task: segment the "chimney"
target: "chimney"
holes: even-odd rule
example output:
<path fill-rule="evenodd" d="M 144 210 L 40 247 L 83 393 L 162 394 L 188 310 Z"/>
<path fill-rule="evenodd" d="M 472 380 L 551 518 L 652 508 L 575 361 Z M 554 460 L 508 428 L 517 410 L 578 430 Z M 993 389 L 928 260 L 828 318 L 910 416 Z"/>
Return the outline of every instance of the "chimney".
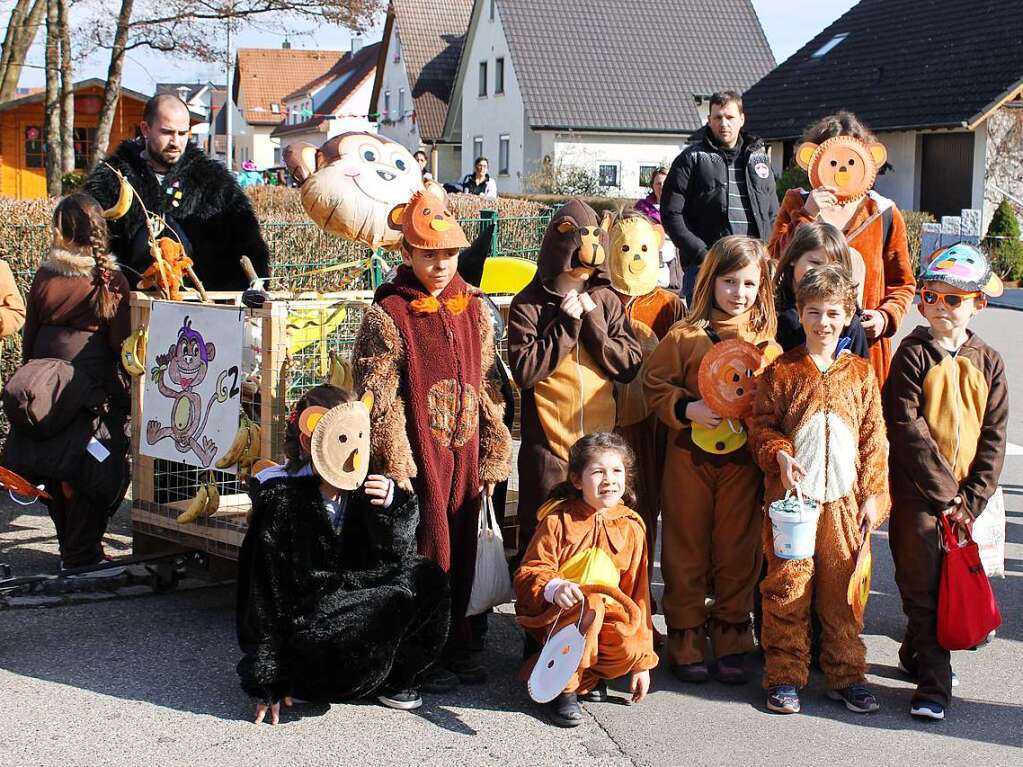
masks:
<path fill-rule="evenodd" d="M 286 50 L 290 50 L 292 46 L 290 42 L 291 41 L 286 38 L 285 39 L 282 43 L 282 49 Z"/>
<path fill-rule="evenodd" d="M 351 38 L 351 42 L 350 47 L 352 55 L 356 54 L 363 47 L 364 43 L 363 38 L 359 35 L 353 35 Z"/>

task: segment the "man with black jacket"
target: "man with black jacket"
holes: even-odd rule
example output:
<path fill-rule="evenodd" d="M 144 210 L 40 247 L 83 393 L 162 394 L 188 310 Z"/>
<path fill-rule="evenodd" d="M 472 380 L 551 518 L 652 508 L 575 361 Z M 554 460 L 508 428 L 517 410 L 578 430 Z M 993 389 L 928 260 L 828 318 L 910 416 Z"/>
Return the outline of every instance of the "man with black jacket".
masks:
<path fill-rule="evenodd" d="M 106 162 L 124 174 L 151 213 L 159 214 L 182 242 L 198 276 L 208 290 L 244 290 L 250 285 L 239 264 L 241 256 L 248 256 L 259 276 L 267 276 L 269 253 L 250 202 L 228 170 L 220 163 L 206 156 L 189 141 L 189 114 L 187 106 L 176 95 L 164 94 L 148 100 L 144 110 L 140 138 L 123 141 Z M 151 262 L 144 213 L 138 202 L 134 202 L 126 215 L 108 222 L 111 251 L 116 255 L 133 287 Z M 115 172 L 101 162 L 85 180 L 84 189 L 105 208 L 112 207 L 118 198 L 121 184 Z"/>
<path fill-rule="evenodd" d="M 661 202 L 661 216 L 666 232 L 677 248 L 685 271 L 683 293 L 691 303 L 697 272 L 708 248 L 721 237 L 732 234 L 741 234 L 766 240 L 770 236 L 778 207 L 775 183 L 766 149 L 762 141 L 742 131 L 745 119 L 741 95 L 734 91 L 721 91 L 711 97 L 709 123 L 694 134 L 693 141 L 675 160 L 664 183 Z"/>

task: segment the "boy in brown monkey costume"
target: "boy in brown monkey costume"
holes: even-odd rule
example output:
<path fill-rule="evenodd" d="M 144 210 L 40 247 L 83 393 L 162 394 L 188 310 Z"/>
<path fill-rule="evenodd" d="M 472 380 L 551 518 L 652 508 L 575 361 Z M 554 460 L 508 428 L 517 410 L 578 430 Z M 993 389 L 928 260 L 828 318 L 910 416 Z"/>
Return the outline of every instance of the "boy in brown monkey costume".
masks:
<path fill-rule="evenodd" d="M 439 196 L 421 191 L 391 213 L 392 225 L 401 228 L 403 263 L 393 281 L 380 286 L 363 319 L 352 354 L 357 388 L 373 392 L 372 427 L 372 454 L 378 462 L 377 471 L 393 478 L 403 489 L 414 489 L 420 501 L 420 521 L 417 533 L 420 554 L 437 562 L 449 574 L 452 598 L 452 626 L 442 665 L 421 687 L 437 693 L 461 683 L 485 682 L 486 674 L 472 650 L 471 630 L 466 614 L 475 569 L 477 521 L 483 493 L 492 494 L 495 483 L 509 478 L 511 458 L 511 435 L 502 420 L 502 407 L 491 400 L 486 377 L 495 360 L 492 324 L 477 290 L 466 284 L 456 271 L 459 249 L 469 245 L 462 230 Z"/>
<path fill-rule="evenodd" d="M 567 476 L 569 448 L 585 434 L 612 431 L 616 422 L 614 382 L 628 383 L 636 376 L 642 360 L 640 344 L 634 336 L 620 299 L 610 286 L 606 264 L 610 215 L 599 221 L 595 211 L 580 200 L 571 200 L 556 211 L 541 245 L 536 276 L 511 302 L 508 336 L 509 360 L 515 382 L 521 389 L 521 447 L 518 459 L 519 483 L 518 518 L 520 555 L 526 550 L 536 527 L 536 513 L 553 488 Z"/>

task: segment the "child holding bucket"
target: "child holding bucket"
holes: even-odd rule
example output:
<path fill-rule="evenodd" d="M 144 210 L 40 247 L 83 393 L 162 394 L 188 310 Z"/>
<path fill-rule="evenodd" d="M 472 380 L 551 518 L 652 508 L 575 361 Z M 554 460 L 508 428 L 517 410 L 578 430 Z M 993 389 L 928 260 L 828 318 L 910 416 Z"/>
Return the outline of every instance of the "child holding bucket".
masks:
<path fill-rule="evenodd" d="M 865 647 L 859 635 L 863 625 L 846 598 L 858 551 L 866 536 L 882 521 L 883 499 L 887 484 L 887 444 L 878 386 L 868 360 L 838 349 L 839 341 L 856 307 L 856 288 L 848 271 L 832 263 L 808 271 L 797 287 L 796 299 L 807 343 L 782 355 L 765 371 L 759 383 L 754 414 L 750 422 L 750 442 L 757 461 L 765 474 L 765 501 L 768 506 L 799 486 L 802 496 L 820 505 L 812 551 L 786 552 L 780 533 L 786 533 L 776 509 L 764 531 L 764 549 L 768 567 L 761 589 L 763 597 L 762 644 L 765 656 L 764 683 L 769 711 L 794 714 L 800 710 L 799 688 L 807 683 L 810 659 L 809 615 L 814 592 L 822 629 L 820 664 L 827 677 L 828 695 L 859 714 L 878 710 L 876 697 L 865 685 Z"/>
<path fill-rule="evenodd" d="M 971 320 L 986 304 L 988 296 L 1000 296 L 1003 287 L 985 255 L 976 248 L 961 243 L 932 254 L 921 276 L 921 311 L 930 327 L 917 327 L 901 344 L 893 359 L 891 373 L 885 388 L 885 413 L 893 443 L 900 447 L 890 455 L 892 504 L 889 540 L 895 564 L 895 576 L 909 624 L 899 654 L 899 668 L 916 678 L 918 684 L 909 709 L 914 717 L 941 720 L 951 699 L 953 680 L 949 651 L 939 645 L 937 635 L 937 603 L 942 562 L 940 512 L 957 526 L 969 529 L 996 489 L 1005 453 L 1008 404 L 1005 368 L 1000 355 L 967 328 Z"/>
<path fill-rule="evenodd" d="M 704 651 L 709 637 L 716 663 L 716 678 L 726 684 L 743 684 L 746 680 L 745 655 L 755 647 L 750 618 L 755 587 L 760 571 L 761 473 L 747 447 L 747 433 L 739 420 L 721 418 L 700 395 L 699 372 L 703 358 L 718 342 L 736 338 L 755 344 L 773 340 L 776 322 L 766 249 L 760 241 L 742 235 L 720 239 L 708 252 L 697 276 L 692 308 L 687 318 L 673 326 L 649 356 L 643 373 L 644 392 L 650 408 L 669 428 L 662 489 L 662 569 L 665 585 L 662 605 L 668 629 L 667 651 L 673 675 L 685 682 L 705 682 L 711 677 Z M 713 606 L 707 608 L 707 594 L 714 594 Z"/>
<path fill-rule="evenodd" d="M 518 620 L 536 641 L 543 642 L 556 631 L 577 622 L 585 638 L 581 661 L 562 693 L 551 701 L 553 723 L 563 727 L 578 726 L 584 719 L 578 699 L 596 703 L 609 701 L 606 680 L 629 674 L 633 703 L 642 702 L 650 686 L 650 670 L 659 662 L 653 644 L 645 523 L 628 505 L 636 501 L 630 486 L 634 469 L 634 456 L 622 436 L 604 432 L 584 436 L 569 449 L 568 479 L 553 489 L 550 499 L 538 511 L 538 525 L 514 579 Z M 536 656 L 527 661 L 527 669 L 535 666 Z M 582 619 L 576 606 L 584 602 Z"/>

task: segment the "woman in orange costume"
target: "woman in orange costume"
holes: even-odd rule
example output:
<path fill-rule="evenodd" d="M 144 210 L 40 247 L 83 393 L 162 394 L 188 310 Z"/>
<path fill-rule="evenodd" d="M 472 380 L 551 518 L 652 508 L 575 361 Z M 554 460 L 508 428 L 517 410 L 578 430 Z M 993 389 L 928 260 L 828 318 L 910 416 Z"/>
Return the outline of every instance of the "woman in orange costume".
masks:
<path fill-rule="evenodd" d="M 804 223 L 823 221 L 833 224 L 845 234 L 849 245 L 861 255 L 864 263 L 862 323 L 868 337 L 870 361 L 880 386 L 886 381 L 892 355 L 891 340 L 913 300 L 915 281 L 909 257 L 905 223 L 894 202 L 870 190 L 875 173 L 871 173 L 865 178 L 863 188 L 849 199 L 832 183 L 820 185 L 808 192 L 801 189 L 790 189 L 784 197 L 769 244 L 770 256 L 777 262 L 797 228 Z M 850 112 L 840 112 L 823 118 L 805 131 L 803 143 L 797 148 L 797 161 L 805 167 L 821 157 L 821 152 L 814 157 L 814 150 L 830 139 L 841 136 L 856 138 L 867 147 L 876 171 L 887 159 L 884 148 L 861 122 Z M 814 169 L 811 165 L 809 174 L 814 177 Z"/>
<path fill-rule="evenodd" d="M 515 577 L 516 611 L 520 621 L 538 642 L 580 618 L 576 606 L 585 601 L 582 623 L 585 644 L 580 665 L 563 692 L 551 702 L 553 721 L 560 726 L 573 727 L 583 722 L 579 698 L 592 702 L 608 701 L 605 680 L 629 674 L 633 703 L 642 701 L 650 687 L 649 671 L 659 662 L 653 648 L 652 623 L 649 605 L 648 557 L 643 520 L 625 504 L 633 500 L 628 484 L 634 458 L 620 435 L 599 432 L 579 439 L 570 449 L 568 480 L 555 488 L 549 501 L 540 509 L 538 526 Z M 532 657 L 525 668 L 531 670 L 537 659 Z M 612 595 L 614 602 L 601 595 Z"/>

